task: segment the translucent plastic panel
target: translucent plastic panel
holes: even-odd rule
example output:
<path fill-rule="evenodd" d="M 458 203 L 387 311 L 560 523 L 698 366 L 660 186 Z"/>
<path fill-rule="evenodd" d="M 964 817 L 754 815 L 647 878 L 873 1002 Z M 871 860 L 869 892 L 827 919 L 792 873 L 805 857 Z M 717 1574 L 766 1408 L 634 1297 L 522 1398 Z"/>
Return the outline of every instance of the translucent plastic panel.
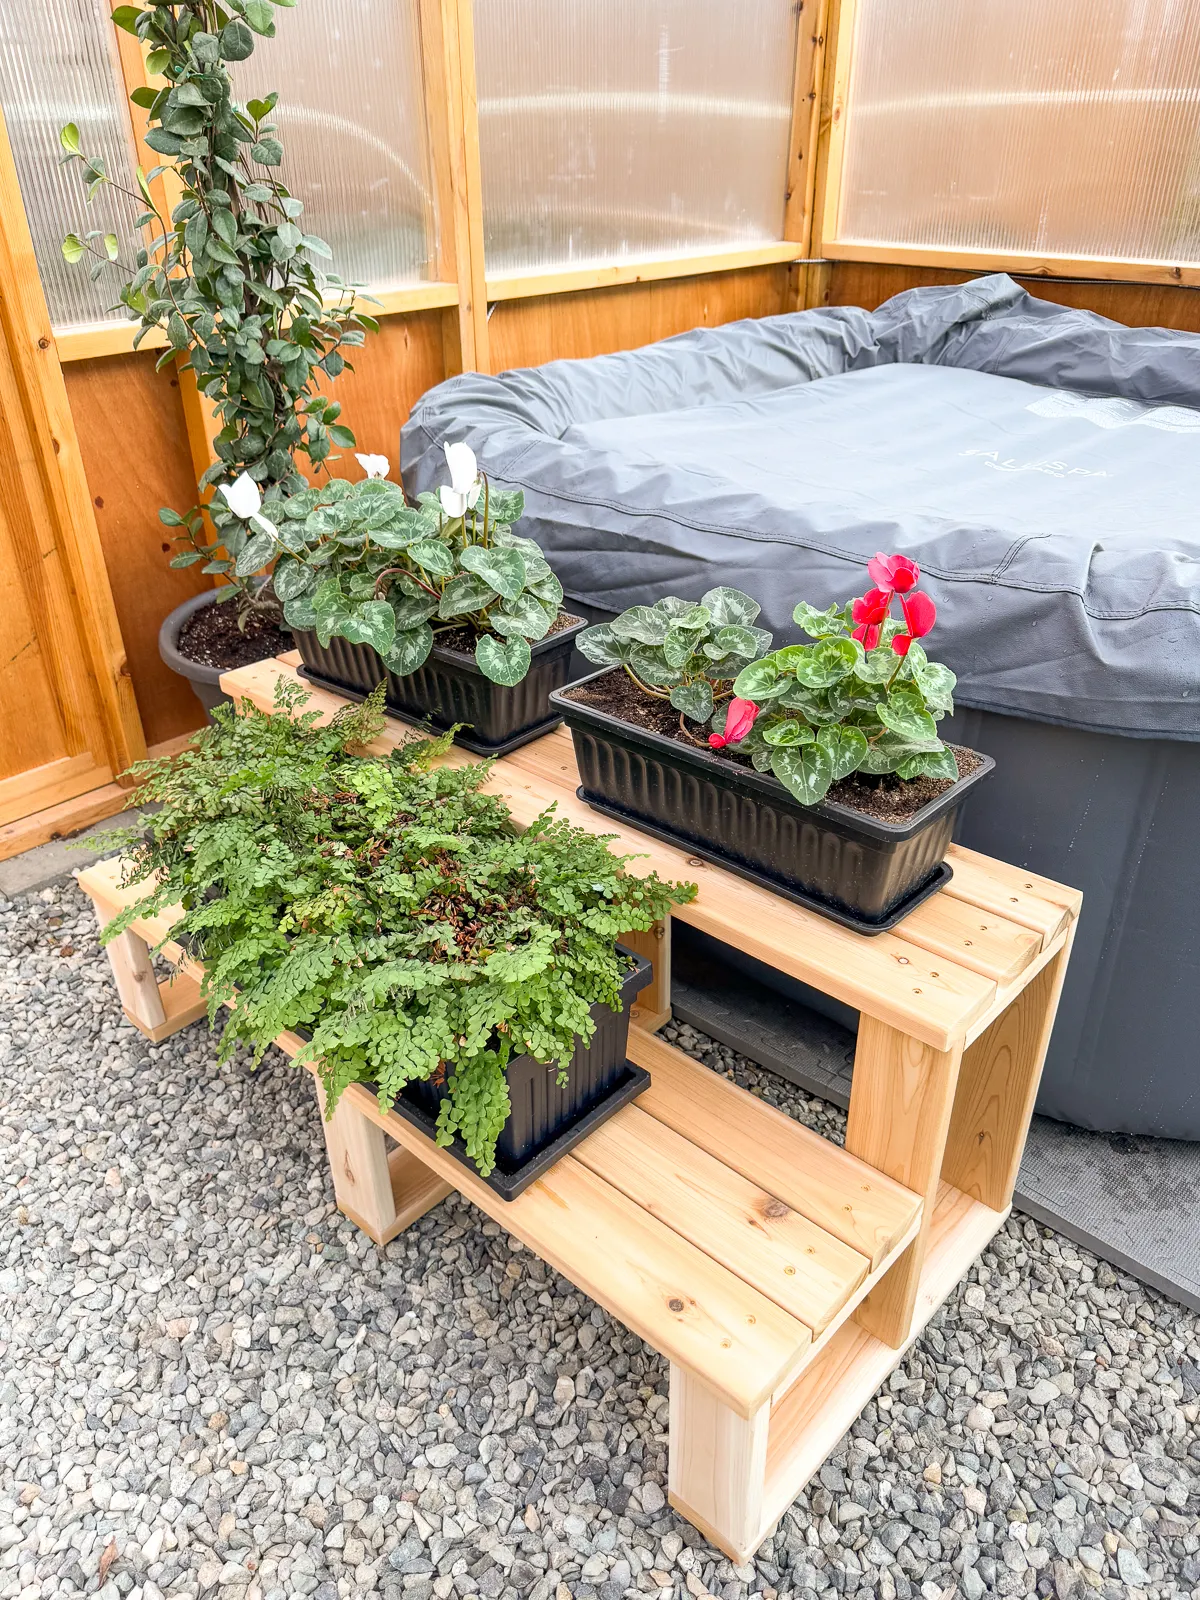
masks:
<path fill-rule="evenodd" d="M 475 37 L 486 254 L 489 273 L 610 262 L 778 240 L 782 232 L 797 16 L 792 0 L 475 0 Z"/>
<path fill-rule="evenodd" d="M 860 0 L 849 104 L 839 237 L 846 242 L 978 249 L 1152 262 L 1200 260 L 1200 7 L 1192 0 L 888 0 Z"/>
<path fill-rule="evenodd" d="M 104 188 L 89 207 L 80 166 L 60 167 L 59 128 L 71 120 L 78 125 L 84 150 L 103 159 L 111 176 L 130 183 L 135 161 L 108 3 L 103 0 L 38 0 L 37 4 L 0 0 L 0 98 L 52 320 L 56 327 L 124 318 L 124 310 L 113 308 L 120 279 L 110 269 L 94 285 L 84 264 L 68 265 L 60 254 L 65 233 L 93 228 L 116 232 L 123 242 L 132 234 L 131 221 L 140 212 Z"/>
<path fill-rule="evenodd" d="M 301 224 L 325 239 L 335 253 L 331 268 L 345 278 L 381 288 L 427 279 L 436 251 L 436 227 L 426 131 L 417 0 L 304 0 L 294 8 L 276 11 L 277 35 L 271 40 L 256 38 L 253 56 L 233 70 L 238 95 L 248 99 L 276 89 L 281 96 L 277 119 L 284 150 L 283 180 L 307 207 Z"/>

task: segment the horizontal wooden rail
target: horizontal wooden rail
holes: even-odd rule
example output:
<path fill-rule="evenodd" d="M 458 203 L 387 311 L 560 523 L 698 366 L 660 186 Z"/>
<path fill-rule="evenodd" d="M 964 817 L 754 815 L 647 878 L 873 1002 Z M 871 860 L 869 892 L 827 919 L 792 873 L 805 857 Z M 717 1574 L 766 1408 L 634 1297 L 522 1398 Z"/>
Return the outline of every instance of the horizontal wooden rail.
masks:
<path fill-rule="evenodd" d="M 621 262 L 612 265 L 544 270 L 489 276 L 486 281 L 488 302 L 592 290 L 606 287 L 741 270 L 762 266 L 790 263 L 804 257 L 803 243 L 796 241 L 774 241 L 759 245 L 650 260 Z"/>
<path fill-rule="evenodd" d="M 1093 257 L 1078 257 L 1048 253 L 975 250 L 963 247 L 904 246 L 884 243 L 850 243 L 834 239 L 822 242 L 821 255 L 829 260 L 915 266 L 979 272 L 1005 272 L 1026 277 L 1082 279 L 1191 287 L 1200 287 L 1200 263 L 1140 262 Z"/>

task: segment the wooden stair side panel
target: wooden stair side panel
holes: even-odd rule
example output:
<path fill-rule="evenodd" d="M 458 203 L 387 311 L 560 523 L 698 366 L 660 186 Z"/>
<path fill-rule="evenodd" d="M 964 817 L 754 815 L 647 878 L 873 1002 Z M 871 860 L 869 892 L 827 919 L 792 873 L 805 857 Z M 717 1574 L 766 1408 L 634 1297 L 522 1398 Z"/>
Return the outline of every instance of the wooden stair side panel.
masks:
<path fill-rule="evenodd" d="M 867 1276 L 870 1265 L 866 1257 L 823 1230 L 776 1197 L 633 1104 L 597 1129 L 573 1152 L 578 1161 L 802 1321 L 817 1335 L 840 1310 Z"/>
<path fill-rule="evenodd" d="M 767 1454 L 763 1533 L 769 1530 L 823 1463 L 881 1385 L 1004 1222 L 1008 1211 L 994 1211 L 946 1184 L 940 1186 L 916 1300 L 916 1311 L 910 1338 L 898 1349 L 885 1344 L 852 1319 L 845 1322 L 772 1409 Z"/>
<path fill-rule="evenodd" d="M 659 1120 L 865 1257 L 873 1271 L 908 1231 L 921 1209 L 921 1198 L 857 1158 L 689 1058 L 662 1040 L 632 1027 L 629 1038 L 629 1057 L 651 1073 L 651 1086 L 637 1099 L 638 1108 Z"/>

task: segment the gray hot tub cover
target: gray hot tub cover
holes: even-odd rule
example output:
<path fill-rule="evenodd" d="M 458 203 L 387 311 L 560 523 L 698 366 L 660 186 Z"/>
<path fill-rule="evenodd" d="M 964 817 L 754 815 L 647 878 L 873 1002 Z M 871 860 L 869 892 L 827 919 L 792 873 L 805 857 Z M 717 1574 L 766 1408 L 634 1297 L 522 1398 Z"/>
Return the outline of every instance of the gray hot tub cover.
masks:
<path fill-rule="evenodd" d="M 959 286 L 911 289 L 872 312 L 835 307 L 697 330 L 642 349 L 495 375 L 462 374 L 427 393 L 401 436 L 405 484 L 411 494 L 447 481 L 442 444 L 465 438 L 496 483 L 525 490 L 527 531 L 546 551 L 570 598 L 614 612 L 670 592 L 694 599 L 718 582 L 753 593 L 780 643 L 798 638 L 790 613 L 800 597 L 822 606 L 867 588 L 865 561 L 877 550 L 904 552 L 919 561 L 940 613 L 931 647 L 958 675 L 964 705 L 1122 735 L 1200 738 L 1200 337 L 1162 329 L 1134 329 L 1037 299 L 1000 274 Z"/>

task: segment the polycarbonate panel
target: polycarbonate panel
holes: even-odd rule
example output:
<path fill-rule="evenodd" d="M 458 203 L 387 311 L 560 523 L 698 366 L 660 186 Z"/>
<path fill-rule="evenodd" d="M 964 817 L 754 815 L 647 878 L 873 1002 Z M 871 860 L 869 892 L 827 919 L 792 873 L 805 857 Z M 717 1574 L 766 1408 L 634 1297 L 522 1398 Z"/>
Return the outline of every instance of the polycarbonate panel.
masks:
<path fill-rule="evenodd" d="M 1200 5 L 1191 0 L 886 0 L 860 0 L 846 123 L 846 144 L 838 238 L 844 242 L 1037 253 L 1141 262 L 1200 262 Z"/>
<path fill-rule="evenodd" d="M 599 264 L 742 246 L 779 239 L 782 233 L 797 21 L 793 0 L 474 0 L 475 36 L 486 260 L 489 273 Z"/>
<path fill-rule="evenodd" d="M 253 56 L 232 71 L 238 96 L 251 99 L 277 89 L 281 96 L 276 118 L 284 147 L 283 180 L 306 207 L 301 226 L 325 239 L 335 254 L 329 267 L 346 279 L 385 288 L 430 278 L 430 262 L 436 258 L 436 221 L 426 127 L 417 0 L 303 0 L 293 9 L 277 9 L 275 38 L 256 38 Z"/>
<path fill-rule="evenodd" d="M 111 267 L 95 285 L 85 264 L 69 265 L 60 254 L 64 234 L 97 228 L 118 233 L 124 248 L 139 210 L 104 187 L 89 206 L 80 165 L 60 166 L 59 128 L 71 121 L 79 126 L 83 150 L 104 160 L 110 176 L 131 183 L 136 164 L 108 3 L 103 0 L 39 0 L 35 3 L 0 3 L 0 98 L 51 317 L 55 327 L 123 319 L 126 313 L 114 304 L 121 279 Z"/>

